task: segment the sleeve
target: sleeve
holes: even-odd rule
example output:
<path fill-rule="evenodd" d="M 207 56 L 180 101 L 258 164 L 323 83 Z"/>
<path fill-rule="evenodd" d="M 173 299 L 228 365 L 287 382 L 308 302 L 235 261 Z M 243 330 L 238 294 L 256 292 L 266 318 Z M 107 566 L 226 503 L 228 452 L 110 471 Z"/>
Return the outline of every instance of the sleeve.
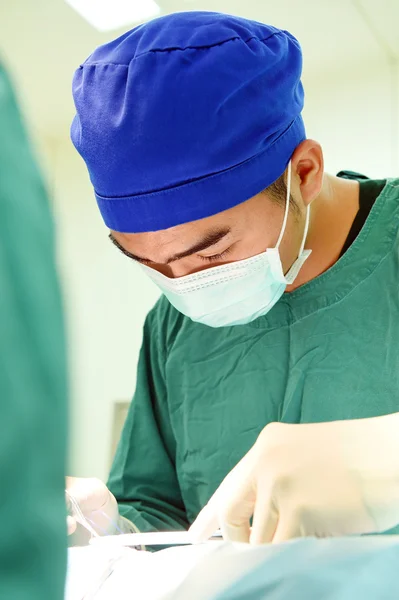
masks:
<path fill-rule="evenodd" d="M 110 475 L 108 486 L 117 499 L 120 515 L 133 523 L 135 531 L 160 531 L 188 529 L 188 522 L 175 469 L 175 451 L 176 445 L 170 422 L 164 369 L 166 357 L 166 352 L 163 339 L 166 339 L 166 332 L 160 330 L 167 327 L 166 320 L 162 318 L 162 309 L 165 298 L 161 300 L 149 314 L 145 323 L 143 341 L 138 365 L 136 391 L 125 424 Z"/>
<path fill-rule="evenodd" d="M 28 143 L 11 85 L 0 64 L 0 379 L 0 532 L 0 598 L 24 600 L 63 599 L 66 565 L 66 535 L 64 481 L 66 449 L 66 363 L 61 301 L 55 265 L 53 226 L 46 193 Z"/>

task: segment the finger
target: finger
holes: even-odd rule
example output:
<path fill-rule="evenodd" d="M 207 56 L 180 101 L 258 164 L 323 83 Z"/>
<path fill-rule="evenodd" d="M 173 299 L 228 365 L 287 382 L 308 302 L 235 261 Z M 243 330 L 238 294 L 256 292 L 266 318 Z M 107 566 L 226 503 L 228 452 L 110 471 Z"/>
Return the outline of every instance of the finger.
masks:
<path fill-rule="evenodd" d="M 298 522 L 294 519 L 281 519 L 280 517 L 272 542 L 273 544 L 277 544 L 282 543 L 291 539 L 301 537 L 301 533 L 300 528 Z"/>
<path fill-rule="evenodd" d="M 237 481 L 237 485 L 231 486 L 228 494 L 224 496 L 224 502 L 220 508 L 220 515 L 219 519 L 224 539 L 234 542 L 239 542 L 248 543 L 250 538 L 250 519 L 253 514 L 256 498 L 256 492 L 251 478 L 247 477 Z"/>
<path fill-rule="evenodd" d="M 262 493 L 258 493 L 256 500 L 253 518 L 252 528 L 250 538 L 250 543 L 255 545 L 269 543 L 273 540 L 278 524 L 278 513 L 272 501 L 271 493 L 263 491 Z"/>
<path fill-rule="evenodd" d="M 249 525 L 249 520 L 252 515 L 255 498 L 247 471 L 247 464 L 251 457 L 249 452 L 234 468 L 226 477 L 192 525 L 189 531 L 195 542 L 206 541 L 220 526 L 224 539 L 232 541 L 249 541 L 250 530 Z"/>
<path fill-rule="evenodd" d="M 77 525 L 76 521 L 73 517 L 69 516 L 67 516 L 67 534 L 68 536 L 74 533 L 76 529 Z"/>
<path fill-rule="evenodd" d="M 250 530 L 249 519 L 247 521 L 238 525 L 233 524 L 226 521 L 221 521 L 221 530 L 223 535 L 223 539 L 235 543 L 248 543 L 250 538 Z"/>
<path fill-rule="evenodd" d="M 233 542 L 240 542 L 249 543 L 250 529 L 249 520 L 253 513 L 253 508 L 255 501 L 255 495 L 251 485 L 247 479 L 239 489 L 230 479 L 226 479 L 212 497 L 208 503 L 202 510 L 190 528 L 189 532 L 194 542 L 202 542 L 210 538 L 219 526 L 225 540 Z"/>
<path fill-rule="evenodd" d="M 218 529 L 219 525 L 217 503 L 211 500 L 201 511 L 194 522 L 189 529 L 189 533 L 194 542 L 203 542 L 210 538 L 214 532 Z"/>

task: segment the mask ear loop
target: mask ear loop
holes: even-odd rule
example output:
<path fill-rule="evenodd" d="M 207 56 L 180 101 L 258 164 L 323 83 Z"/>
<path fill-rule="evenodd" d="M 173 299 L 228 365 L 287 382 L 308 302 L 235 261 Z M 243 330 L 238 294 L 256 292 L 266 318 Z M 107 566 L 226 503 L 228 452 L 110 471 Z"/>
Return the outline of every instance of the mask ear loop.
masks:
<path fill-rule="evenodd" d="M 284 218 L 282 228 L 276 245 L 276 249 L 279 249 L 286 227 L 288 218 L 290 201 L 291 181 L 291 159 L 288 164 L 287 181 L 287 187 L 286 204 Z"/>
<path fill-rule="evenodd" d="M 287 179 L 287 187 L 286 204 L 284 218 L 282 227 L 276 246 L 277 249 L 279 249 L 282 239 L 284 235 L 287 223 L 289 211 L 290 202 L 291 180 L 291 159 L 288 164 Z M 310 204 L 308 204 L 306 212 L 306 216 L 304 234 L 298 255 L 298 259 L 301 256 L 304 250 L 308 233 L 310 221 Z"/>
<path fill-rule="evenodd" d="M 299 253 L 298 257 L 300 257 L 302 254 L 304 250 L 307 238 L 310 220 L 310 204 L 308 204 L 306 211 L 306 216 L 304 234 Z"/>

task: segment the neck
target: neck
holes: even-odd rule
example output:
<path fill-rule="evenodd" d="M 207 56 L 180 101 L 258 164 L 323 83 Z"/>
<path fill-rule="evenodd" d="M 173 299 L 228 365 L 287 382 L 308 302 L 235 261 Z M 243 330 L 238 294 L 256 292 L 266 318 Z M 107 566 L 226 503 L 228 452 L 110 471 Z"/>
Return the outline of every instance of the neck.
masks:
<path fill-rule="evenodd" d="M 305 246 L 306 249 L 312 249 L 312 253 L 303 266 L 294 284 L 288 286 L 286 291 L 290 292 L 310 281 L 329 269 L 338 260 L 359 208 L 359 186 L 358 182 L 335 177 L 329 175 L 325 175 L 321 192 L 312 203 L 309 230 Z"/>

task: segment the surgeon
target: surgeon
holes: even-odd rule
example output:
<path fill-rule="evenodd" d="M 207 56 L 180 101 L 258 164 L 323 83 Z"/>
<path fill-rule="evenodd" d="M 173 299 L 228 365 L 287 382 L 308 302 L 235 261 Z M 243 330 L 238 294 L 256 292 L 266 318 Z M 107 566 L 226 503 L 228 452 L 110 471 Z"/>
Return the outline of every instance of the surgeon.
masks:
<path fill-rule="evenodd" d="M 191 529 L 194 540 L 206 539 L 219 525 L 227 539 L 256 543 L 279 542 L 298 536 L 328 536 L 399 531 L 399 372 L 399 180 L 372 180 L 346 172 L 337 177 L 325 173 L 321 144 L 306 137 L 302 114 L 304 94 L 301 82 L 302 56 L 299 43 L 290 33 L 253 21 L 218 13 L 192 12 L 168 15 L 148 23 L 97 49 L 76 71 L 72 87 L 77 112 L 71 128 L 72 141 L 86 163 L 99 208 L 113 244 L 152 279 L 163 294 L 146 319 L 135 392 L 107 486 L 96 480 L 71 478 L 68 484 L 101 532 Z"/>
<path fill-rule="evenodd" d="M 66 457 L 67 384 L 66 350 L 61 297 L 56 269 L 54 227 L 47 194 L 32 149 L 10 77 L 0 60 L 0 353 L 0 600 L 63 600 L 67 562 L 65 517 L 64 480 Z"/>

